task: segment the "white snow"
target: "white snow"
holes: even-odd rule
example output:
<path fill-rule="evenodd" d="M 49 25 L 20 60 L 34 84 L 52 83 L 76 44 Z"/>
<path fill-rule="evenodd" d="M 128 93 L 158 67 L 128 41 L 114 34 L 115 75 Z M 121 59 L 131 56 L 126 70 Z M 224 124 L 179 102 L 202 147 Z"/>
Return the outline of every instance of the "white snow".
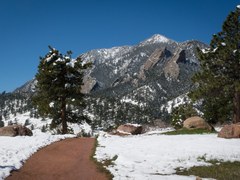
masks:
<path fill-rule="evenodd" d="M 171 41 L 171 40 L 162 35 L 158 34 L 153 35 L 151 38 L 150 38 L 140 43 L 140 46 L 143 46 L 148 44 L 157 43 L 167 43 Z"/>
<path fill-rule="evenodd" d="M 162 109 L 166 108 L 168 113 L 171 113 L 173 109 L 174 108 L 175 108 L 190 101 L 189 96 L 188 98 L 187 94 L 182 94 L 184 95 L 181 95 L 170 101 L 169 101 L 165 104 L 161 106 L 160 110 L 164 110 Z"/>
<path fill-rule="evenodd" d="M 222 42 L 221 44 L 222 46 L 226 46 L 226 43 Z"/>
<path fill-rule="evenodd" d="M 211 51 L 211 49 L 210 48 L 202 49 L 200 50 L 205 54 L 211 52 L 217 52 L 215 51 L 219 48 L 217 47 L 215 48 Z M 227 45 L 224 43 L 221 44 L 224 46 L 223 44 Z"/>
<path fill-rule="evenodd" d="M 48 57 L 44 60 L 47 62 L 48 62 L 57 54 L 54 53 L 52 54 L 50 54 L 52 55 Z"/>
<path fill-rule="evenodd" d="M 146 53 L 141 52 L 140 55 L 142 57 L 146 56 Z"/>
<path fill-rule="evenodd" d="M 48 133 L 43 133 L 39 131 L 41 130 L 34 130 L 33 132 L 33 136 L 29 137 L 28 136 L 8 137 L 1 136 L 0 139 L 0 180 L 1 180 L 10 175 L 10 171 L 19 169 L 28 158 L 39 149 L 56 141 L 67 138 L 68 137 L 74 137 L 74 135 L 52 135 Z"/>
<path fill-rule="evenodd" d="M 126 97 L 122 99 L 121 102 L 129 103 L 134 105 L 138 105 L 139 103 L 136 101 L 129 98 L 126 98 Z"/>
<path fill-rule="evenodd" d="M 54 107 L 54 102 L 50 102 L 52 103 L 49 103 L 49 107 L 52 108 Z"/>
<path fill-rule="evenodd" d="M 66 63 L 66 65 L 71 67 L 74 68 L 75 67 L 76 59 L 72 59 L 70 62 Z"/>
<path fill-rule="evenodd" d="M 240 9 L 240 5 L 237 5 L 237 8 Z"/>
<path fill-rule="evenodd" d="M 176 135 L 174 136 L 158 134 L 121 137 L 117 136 L 109 135 L 105 133 L 100 133 L 100 136 L 98 137 L 99 145 L 96 152 L 96 158 L 100 161 L 112 158 L 117 155 L 117 159 L 114 161 L 114 165 L 108 167 L 108 168 L 114 176 L 114 180 L 123 179 L 139 179 L 143 180 L 156 179 L 166 179 L 170 180 L 181 179 L 190 179 L 194 180 L 197 178 L 193 176 L 188 177 L 175 175 L 175 168 L 189 168 L 194 166 L 211 165 L 210 163 L 203 161 L 203 156 L 207 160 L 215 159 L 221 161 L 240 161 L 240 143 L 239 139 L 227 139 L 217 138 L 217 134 L 195 135 Z"/>
<path fill-rule="evenodd" d="M 160 90 L 161 90 L 165 93 L 167 94 L 167 91 L 163 89 L 164 88 L 160 85 L 162 84 L 157 83 L 158 86 Z"/>
<path fill-rule="evenodd" d="M 206 48 L 200 50 L 205 54 L 210 52 L 210 49 L 208 48 L 204 49 Z"/>

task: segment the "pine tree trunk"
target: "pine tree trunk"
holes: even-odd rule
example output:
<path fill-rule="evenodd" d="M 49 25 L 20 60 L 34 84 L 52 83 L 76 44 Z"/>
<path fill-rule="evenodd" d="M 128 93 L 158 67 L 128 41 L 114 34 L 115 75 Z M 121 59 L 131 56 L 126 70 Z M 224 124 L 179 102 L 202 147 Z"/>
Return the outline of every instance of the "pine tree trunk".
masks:
<path fill-rule="evenodd" d="M 66 134 L 67 133 L 67 129 L 66 114 L 66 102 L 65 98 L 62 98 L 61 113 L 62 127 L 62 134 Z"/>
<path fill-rule="evenodd" d="M 234 101 L 233 99 L 234 108 L 233 123 L 237 123 L 240 122 L 240 92 L 238 91 L 236 91 L 234 95 Z"/>

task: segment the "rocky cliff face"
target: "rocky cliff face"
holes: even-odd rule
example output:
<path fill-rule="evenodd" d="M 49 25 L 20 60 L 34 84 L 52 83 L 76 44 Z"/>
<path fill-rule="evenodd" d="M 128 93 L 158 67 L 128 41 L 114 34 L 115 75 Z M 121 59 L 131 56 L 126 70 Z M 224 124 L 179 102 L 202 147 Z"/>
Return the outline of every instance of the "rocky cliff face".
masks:
<path fill-rule="evenodd" d="M 165 113 L 164 108 L 159 109 L 168 101 L 188 92 L 192 87 L 191 77 L 199 68 L 199 63 L 196 54 L 196 48 L 206 48 L 206 45 L 198 41 L 188 41 L 181 43 L 176 42 L 160 35 L 155 35 L 150 38 L 145 40 L 134 46 L 115 47 L 108 49 L 99 49 L 90 51 L 81 55 L 84 61 L 91 61 L 93 66 L 86 74 L 84 81 L 83 91 L 88 97 L 88 105 L 86 112 L 90 113 L 98 126 L 102 125 L 117 124 L 123 121 L 132 122 L 148 122 L 161 117 Z M 17 89 L 18 92 L 29 90 L 30 91 L 34 90 L 34 80 L 22 87 Z"/>

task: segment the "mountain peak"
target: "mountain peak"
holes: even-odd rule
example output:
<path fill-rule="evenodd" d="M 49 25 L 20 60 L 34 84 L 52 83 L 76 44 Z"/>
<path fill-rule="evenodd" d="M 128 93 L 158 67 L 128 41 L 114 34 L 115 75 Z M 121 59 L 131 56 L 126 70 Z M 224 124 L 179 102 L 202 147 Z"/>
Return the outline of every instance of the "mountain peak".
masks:
<path fill-rule="evenodd" d="M 154 34 L 153 36 L 147 39 L 140 43 L 142 45 L 150 44 L 161 43 L 167 43 L 171 41 L 171 40 L 164 36 L 159 34 Z"/>

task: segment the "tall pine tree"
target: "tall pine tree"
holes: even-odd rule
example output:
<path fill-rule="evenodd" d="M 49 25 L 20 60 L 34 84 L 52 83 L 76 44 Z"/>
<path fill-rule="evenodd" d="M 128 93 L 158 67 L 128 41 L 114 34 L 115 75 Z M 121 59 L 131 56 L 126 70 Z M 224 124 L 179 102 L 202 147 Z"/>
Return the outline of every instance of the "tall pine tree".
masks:
<path fill-rule="evenodd" d="M 83 64 L 81 57 L 79 57 L 76 59 L 72 59 L 71 56 L 72 52 L 68 51 L 66 55 L 62 55 L 59 51 L 49 46 L 50 50 L 44 58 L 40 58 L 40 63 L 38 67 L 38 73 L 36 74 L 37 86 L 37 92 L 33 99 L 34 104 L 37 106 L 39 113 L 43 116 L 49 116 L 53 119 L 51 126 L 54 127 L 59 124 L 62 124 L 62 134 L 66 134 L 68 130 L 67 126 L 67 122 L 72 122 L 74 123 L 79 122 L 84 119 L 83 112 L 82 112 L 85 105 L 84 102 L 84 96 L 81 92 L 81 87 L 83 84 L 83 80 L 84 72 L 90 65 L 89 63 Z"/>
<path fill-rule="evenodd" d="M 234 123 L 240 122 L 240 7 L 238 6 L 235 11 L 230 13 L 224 23 L 223 22 L 222 31 L 214 35 L 212 39 L 210 44 L 210 48 L 202 50 L 198 50 L 198 52 L 201 68 L 202 68 L 200 72 L 194 75 L 193 79 L 198 85 L 197 89 L 191 93 L 191 97 L 196 100 L 197 99 L 203 99 L 204 110 L 208 118 L 218 120 L 222 118 L 227 118 L 231 115 L 233 115 L 232 119 Z M 232 111 L 229 109 L 232 108 Z"/>

